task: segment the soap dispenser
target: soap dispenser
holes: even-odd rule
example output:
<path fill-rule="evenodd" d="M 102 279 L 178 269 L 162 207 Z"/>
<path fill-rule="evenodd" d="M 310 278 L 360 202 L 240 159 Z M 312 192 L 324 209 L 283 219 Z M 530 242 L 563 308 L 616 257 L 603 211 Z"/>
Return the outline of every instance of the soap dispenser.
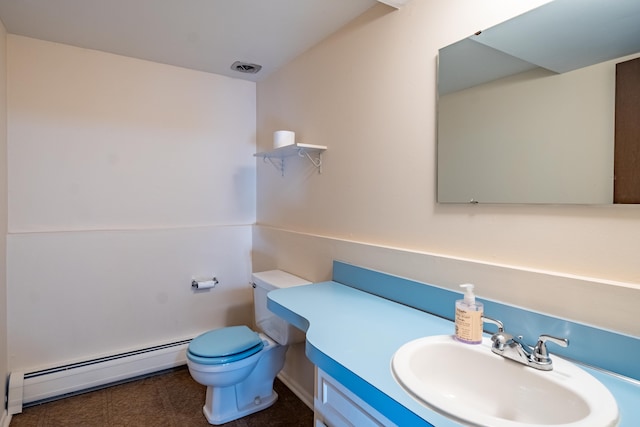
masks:
<path fill-rule="evenodd" d="M 474 293 L 474 284 L 464 284 L 460 285 L 465 291 L 463 299 L 455 301 L 455 336 L 458 341 L 470 344 L 478 344 L 482 342 L 483 322 L 482 318 L 483 312 L 483 304 L 476 301 Z"/>

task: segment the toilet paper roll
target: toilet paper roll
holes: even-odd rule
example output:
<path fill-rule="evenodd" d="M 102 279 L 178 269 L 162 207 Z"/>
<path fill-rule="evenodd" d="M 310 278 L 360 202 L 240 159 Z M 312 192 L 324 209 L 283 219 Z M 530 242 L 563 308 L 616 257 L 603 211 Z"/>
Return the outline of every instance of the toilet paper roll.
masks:
<path fill-rule="evenodd" d="M 217 279 L 213 278 L 212 280 L 193 280 L 192 283 L 192 288 L 195 289 L 203 289 L 214 288 L 218 283 Z"/>
<path fill-rule="evenodd" d="M 295 144 L 295 132 L 291 131 L 283 130 L 278 131 L 274 132 L 274 148 L 280 148 L 286 146 Z"/>

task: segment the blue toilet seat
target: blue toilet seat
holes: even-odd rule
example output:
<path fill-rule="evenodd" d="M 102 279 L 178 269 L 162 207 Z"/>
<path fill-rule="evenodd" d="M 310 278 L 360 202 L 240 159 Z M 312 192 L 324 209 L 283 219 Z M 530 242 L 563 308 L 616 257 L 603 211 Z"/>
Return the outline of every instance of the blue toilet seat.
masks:
<path fill-rule="evenodd" d="M 215 365 L 229 363 L 246 358 L 262 350 L 264 344 L 259 335 L 246 326 L 232 326 L 209 331 L 198 336 L 191 341 L 188 347 L 187 355 L 188 359 L 196 363 L 208 365 Z"/>

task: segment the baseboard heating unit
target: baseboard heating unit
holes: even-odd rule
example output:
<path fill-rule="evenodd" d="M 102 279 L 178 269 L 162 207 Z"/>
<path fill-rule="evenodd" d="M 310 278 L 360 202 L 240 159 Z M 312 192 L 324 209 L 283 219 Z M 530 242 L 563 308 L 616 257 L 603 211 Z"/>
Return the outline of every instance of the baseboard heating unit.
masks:
<path fill-rule="evenodd" d="M 8 411 L 10 415 L 22 412 L 22 408 L 78 393 L 97 389 L 105 386 L 122 382 L 186 364 L 186 352 L 190 339 L 175 342 L 75 363 L 27 373 L 19 372 L 11 372 L 9 380 L 8 401 Z"/>

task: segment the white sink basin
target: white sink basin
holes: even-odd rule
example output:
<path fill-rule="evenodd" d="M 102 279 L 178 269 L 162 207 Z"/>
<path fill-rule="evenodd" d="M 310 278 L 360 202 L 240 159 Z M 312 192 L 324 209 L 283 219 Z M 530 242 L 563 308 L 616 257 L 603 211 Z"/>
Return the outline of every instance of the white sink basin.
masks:
<path fill-rule="evenodd" d="M 540 371 L 501 357 L 491 352 L 491 342 L 486 337 L 480 345 L 462 344 L 449 335 L 420 338 L 402 346 L 393 357 L 392 370 L 400 385 L 421 403 L 453 419 L 468 425 L 494 427 L 568 426 L 577 427 L 612 427 L 617 425 L 619 416 L 617 404 L 608 389 L 592 376 L 577 366 L 552 354 L 554 369 L 550 371 Z"/>

